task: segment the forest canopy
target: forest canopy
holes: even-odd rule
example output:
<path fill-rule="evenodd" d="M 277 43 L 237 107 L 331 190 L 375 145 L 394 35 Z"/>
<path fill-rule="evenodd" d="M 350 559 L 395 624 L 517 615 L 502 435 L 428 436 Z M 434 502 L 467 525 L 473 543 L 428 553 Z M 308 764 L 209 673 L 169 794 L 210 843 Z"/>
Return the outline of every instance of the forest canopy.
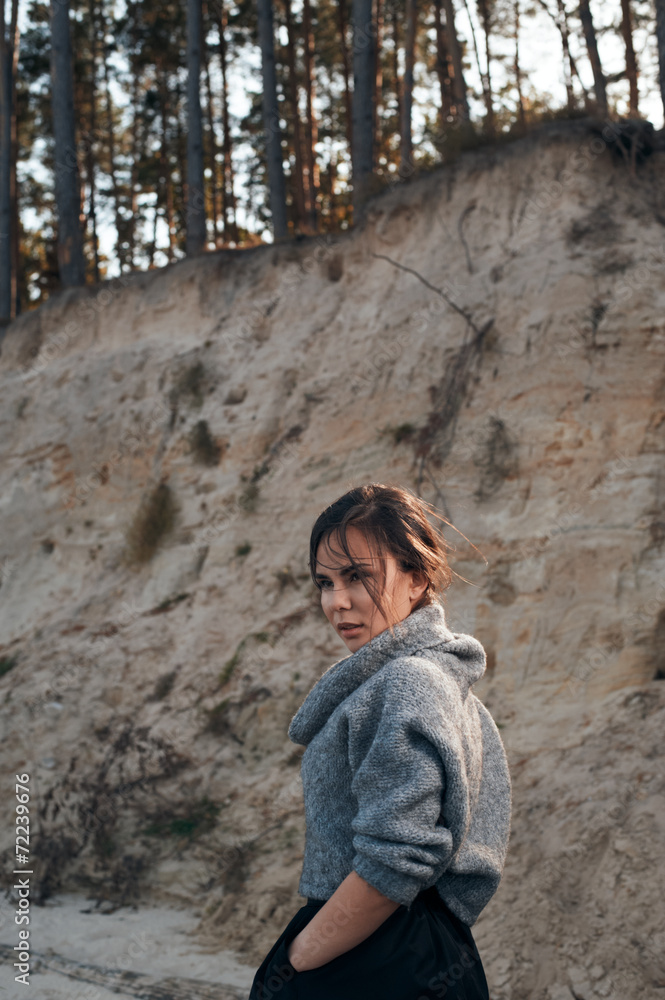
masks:
<path fill-rule="evenodd" d="M 574 3 L 569 0 L 248 0 L 142 0 L 55 0 L 51 3 L 2 0 L 0 18 L 0 328 L 62 287 L 99 281 L 131 270 L 159 267 L 188 255 L 346 229 L 358 221 L 368 196 L 456 157 L 463 148 L 513 140 L 547 119 L 593 116 L 605 121 L 646 120 L 657 99 L 665 105 L 665 0 L 614 0 Z M 552 70 L 546 87 L 534 68 L 534 45 Z"/>

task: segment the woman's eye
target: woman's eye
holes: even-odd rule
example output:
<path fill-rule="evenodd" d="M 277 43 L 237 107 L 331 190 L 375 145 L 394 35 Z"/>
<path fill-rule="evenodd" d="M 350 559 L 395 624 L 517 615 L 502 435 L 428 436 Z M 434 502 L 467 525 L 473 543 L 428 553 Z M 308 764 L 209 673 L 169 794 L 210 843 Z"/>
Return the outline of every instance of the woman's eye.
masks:
<path fill-rule="evenodd" d="M 361 574 L 356 571 L 351 571 L 348 575 L 349 581 L 357 581 L 361 580 L 361 576 L 366 576 L 370 574 L 365 573 Z M 322 589 L 334 589 L 333 587 L 332 580 L 319 580 L 319 587 Z"/>

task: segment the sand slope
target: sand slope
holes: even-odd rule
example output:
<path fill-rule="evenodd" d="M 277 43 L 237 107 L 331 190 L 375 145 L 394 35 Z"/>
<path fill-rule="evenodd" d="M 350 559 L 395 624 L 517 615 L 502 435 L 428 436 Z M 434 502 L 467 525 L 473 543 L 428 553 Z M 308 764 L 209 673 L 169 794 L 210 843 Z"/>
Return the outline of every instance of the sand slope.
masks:
<path fill-rule="evenodd" d="M 665 646 L 665 219 L 664 152 L 656 152 L 635 175 L 584 122 L 560 124 L 505 148 L 467 153 L 457 163 L 376 199 L 362 231 L 285 246 L 215 254 L 102 287 L 66 293 L 11 326 L 2 350 L 0 659 L 15 663 L 0 679 L 4 772 L 31 774 L 35 896 L 73 892 L 109 900 L 200 909 L 199 941 L 231 950 L 246 967 L 255 967 L 302 901 L 297 892 L 304 834 L 298 750 L 286 737 L 288 723 L 318 675 L 346 652 L 317 607 L 307 570 L 309 529 L 321 509 L 348 487 L 371 480 L 405 484 L 436 504 L 486 557 L 449 529 L 455 582 L 446 599 L 451 628 L 478 636 L 488 652 L 488 672 L 475 689 L 502 728 L 514 782 L 513 833 L 503 884 L 474 927 L 495 1000 L 552 1000 L 660 996 L 665 990 L 663 955 L 663 758 Z M 124 564 L 126 530 L 145 496 L 162 481 L 178 502 L 177 522 L 152 560 L 138 569 Z M 217 466 L 196 464 L 189 435 L 203 419 L 222 454 Z M 13 814 L 7 812 L 0 838 L 3 864 L 9 874 L 14 858 Z M 67 957 L 85 960 L 84 939 L 73 938 Z"/>

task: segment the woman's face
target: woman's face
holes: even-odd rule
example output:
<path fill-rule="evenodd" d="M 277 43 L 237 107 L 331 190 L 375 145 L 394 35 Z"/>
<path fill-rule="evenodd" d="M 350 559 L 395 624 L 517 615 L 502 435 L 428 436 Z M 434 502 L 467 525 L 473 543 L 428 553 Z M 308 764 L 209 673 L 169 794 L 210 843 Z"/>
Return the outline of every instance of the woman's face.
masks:
<path fill-rule="evenodd" d="M 414 571 L 405 572 L 401 570 L 394 556 L 386 554 L 386 576 L 385 589 L 379 595 L 388 617 L 384 617 L 375 606 L 361 579 L 341 551 L 338 537 L 335 532 L 331 538 L 327 538 L 318 545 L 315 574 L 321 589 L 321 604 L 326 617 L 352 653 L 379 633 L 407 617 L 426 588 L 426 581 L 418 582 Z M 361 531 L 350 525 L 347 529 L 347 545 L 356 562 L 369 578 L 369 587 L 381 588 L 381 563 L 379 557 L 374 555 Z M 329 541 L 341 554 L 337 555 L 330 550 Z"/>

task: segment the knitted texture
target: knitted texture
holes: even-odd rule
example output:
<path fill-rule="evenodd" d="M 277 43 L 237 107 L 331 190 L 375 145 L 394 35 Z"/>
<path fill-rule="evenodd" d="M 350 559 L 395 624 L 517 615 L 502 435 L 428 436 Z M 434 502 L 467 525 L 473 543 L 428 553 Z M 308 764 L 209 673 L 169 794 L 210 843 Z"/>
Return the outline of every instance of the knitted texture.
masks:
<path fill-rule="evenodd" d="M 352 870 L 385 895 L 409 908 L 420 891 L 434 884 L 449 909 L 471 927 L 500 884 L 510 833 L 512 789 L 505 749 L 489 711 L 469 689 L 485 672 L 486 658 L 482 644 L 472 636 L 448 630 L 442 605 L 436 602 L 416 610 L 391 630 L 387 629 L 325 671 L 291 721 L 287 735 L 294 743 L 306 745 L 301 764 L 306 824 L 306 839 L 299 894 L 327 900 Z"/>

